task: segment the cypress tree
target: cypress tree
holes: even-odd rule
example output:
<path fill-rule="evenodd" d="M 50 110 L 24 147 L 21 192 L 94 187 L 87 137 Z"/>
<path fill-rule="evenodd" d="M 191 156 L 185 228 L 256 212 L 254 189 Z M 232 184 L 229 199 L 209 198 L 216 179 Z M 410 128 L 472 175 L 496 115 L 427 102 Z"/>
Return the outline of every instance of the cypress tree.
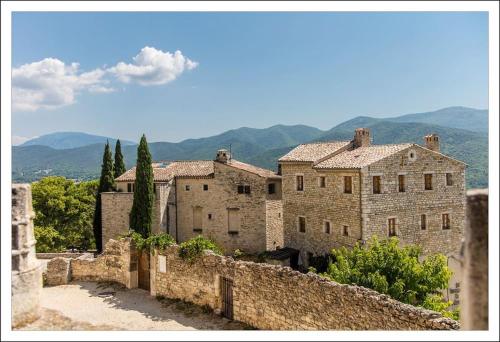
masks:
<path fill-rule="evenodd" d="M 93 227 L 94 231 L 94 235 L 96 242 L 96 248 L 99 254 L 101 253 L 103 248 L 102 241 L 102 233 L 101 210 L 101 193 L 106 192 L 113 191 L 115 186 L 114 182 L 112 154 L 109 146 L 109 142 L 107 142 L 104 149 L 103 160 L 101 168 L 101 174 L 100 178 L 99 185 L 96 197 L 96 203 L 94 215 Z"/>
<path fill-rule="evenodd" d="M 114 177 L 116 178 L 123 174 L 126 171 L 123 157 L 121 149 L 121 144 L 119 138 L 116 142 L 115 151 L 114 172 Z"/>
<path fill-rule="evenodd" d="M 133 203 L 130 215 L 130 228 L 141 234 L 146 239 L 151 233 L 153 204 L 154 200 L 153 185 L 153 174 L 152 161 L 145 135 L 143 135 L 138 146 L 137 155 L 136 176 Z"/>

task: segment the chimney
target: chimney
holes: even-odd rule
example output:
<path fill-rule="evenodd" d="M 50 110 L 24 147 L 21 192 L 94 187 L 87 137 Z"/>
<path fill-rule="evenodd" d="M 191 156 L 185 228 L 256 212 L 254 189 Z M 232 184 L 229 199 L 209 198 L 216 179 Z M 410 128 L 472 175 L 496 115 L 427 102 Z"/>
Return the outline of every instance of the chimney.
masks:
<path fill-rule="evenodd" d="M 353 142 L 355 148 L 361 147 L 365 147 L 370 146 L 370 132 L 369 128 L 356 128 Z"/>
<path fill-rule="evenodd" d="M 221 149 L 217 151 L 216 160 L 217 161 L 223 163 L 227 163 L 230 158 L 230 153 L 225 149 Z"/>
<path fill-rule="evenodd" d="M 425 147 L 430 150 L 437 152 L 440 152 L 440 148 L 439 139 L 438 135 L 433 133 L 434 134 L 426 135 L 424 138 L 425 143 Z"/>

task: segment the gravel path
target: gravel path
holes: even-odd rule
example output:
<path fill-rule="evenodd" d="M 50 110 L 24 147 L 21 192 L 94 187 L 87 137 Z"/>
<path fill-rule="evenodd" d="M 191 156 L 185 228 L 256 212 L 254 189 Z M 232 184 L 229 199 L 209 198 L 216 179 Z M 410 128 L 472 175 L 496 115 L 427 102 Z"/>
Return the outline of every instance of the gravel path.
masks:
<path fill-rule="evenodd" d="M 249 327 L 241 323 L 228 320 L 212 313 L 198 306 L 180 301 L 165 299 L 160 300 L 149 295 L 147 291 L 140 289 L 127 290 L 119 285 L 107 283 L 77 282 L 67 285 L 43 288 L 41 304 L 44 309 L 42 319 L 24 328 L 28 330 L 109 330 L 113 329 L 124 330 L 238 330 L 249 329 Z"/>

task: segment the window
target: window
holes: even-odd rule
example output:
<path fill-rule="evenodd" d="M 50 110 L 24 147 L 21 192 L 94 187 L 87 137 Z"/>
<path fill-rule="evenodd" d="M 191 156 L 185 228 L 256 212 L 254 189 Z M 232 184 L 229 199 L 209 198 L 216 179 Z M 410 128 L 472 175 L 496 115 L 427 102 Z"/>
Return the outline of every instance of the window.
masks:
<path fill-rule="evenodd" d="M 245 194 L 249 194 L 251 193 L 250 188 L 250 186 L 249 185 L 245 185 L 244 188 L 244 192 Z"/>
<path fill-rule="evenodd" d="M 422 214 L 420 218 L 420 226 L 421 230 L 426 230 L 427 227 L 426 216 L 425 214 Z"/>
<path fill-rule="evenodd" d="M 133 192 L 133 184 L 131 183 L 127 183 L 127 192 Z"/>
<path fill-rule="evenodd" d="M 446 173 L 446 184 L 447 186 L 451 186 L 453 185 L 453 181 L 452 174 L 450 173 Z"/>
<path fill-rule="evenodd" d="M 425 191 L 426 190 L 432 190 L 432 174 L 424 174 Z"/>
<path fill-rule="evenodd" d="M 352 177 L 350 176 L 344 176 L 344 193 L 351 194 L 352 192 Z"/>
<path fill-rule="evenodd" d="M 320 176 L 319 179 L 319 187 L 321 188 L 325 188 L 326 186 L 326 177 L 324 176 Z"/>
<path fill-rule="evenodd" d="M 190 191 L 190 185 L 185 185 L 185 191 Z"/>
<path fill-rule="evenodd" d="M 296 190 L 298 191 L 302 191 L 304 190 L 303 177 L 302 175 L 297 175 L 296 178 Z"/>
<path fill-rule="evenodd" d="M 447 213 L 443 214 L 442 215 L 442 228 L 443 230 L 447 230 L 450 229 L 450 221 L 449 214 Z"/>
<path fill-rule="evenodd" d="M 268 186 L 268 194 L 275 194 L 276 190 L 275 189 L 275 183 L 269 183 Z"/>
<path fill-rule="evenodd" d="M 342 231 L 342 235 L 347 237 L 348 235 L 349 237 L 349 227 L 345 225 L 344 224 Z"/>
<path fill-rule="evenodd" d="M 204 184 L 203 186 L 203 190 L 206 191 L 208 191 L 208 184 Z"/>
<path fill-rule="evenodd" d="M 208 219 L 211 220 L 212 220 L 212 215 L 210 212 L 208 215 Z"/>
<path fill-rule="evenodd" d="M 405 175 L 398 175 L 398 186 L 399 192 L 405 192 L 406 190 L 406 186 Z"/>
<path fill-rule="evenodd" d="M 324 233 L 329 234 L 331 233 L 331 222 L 329 221 L 325 221 L 324 224 Z"/>
<path fill-rule="evenodd" d="M 396 236 L 396 220 L 395 218 L 391 218 L 389 219 L 388 220 L 388 233 L 389 237 Z"/>
<path fill-rule="evenodd" d="M 373 176 L 373 193 L 376 194 L 380 194 L 381 192 L 381 177 L 379 176 Z"/>
<path fill-rule="evenodd" d="M 306 218 L 301 216 L 299 216 L 298 219 L 298 228 L 299 232 L 304 233 L 305 233 L 306 229 Z"/>
<path fill-rule="evenodd" d="M 153 191 L 156 195 L 156 185 L 157 184 L 153 183 Z"/>
<path fill-rule="evenodd" d="M 238 194 L 243 194 L 244 192 L 244 186 L 242 185 L 238 185 L 237 190 Z"/>

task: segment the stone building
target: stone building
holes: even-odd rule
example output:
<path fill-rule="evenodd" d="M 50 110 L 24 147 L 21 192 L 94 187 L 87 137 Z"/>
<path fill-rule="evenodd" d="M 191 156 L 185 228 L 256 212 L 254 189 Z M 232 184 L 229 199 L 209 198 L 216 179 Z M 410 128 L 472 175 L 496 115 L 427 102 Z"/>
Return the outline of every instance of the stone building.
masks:
<path fill-rule="evenodd" d="M 440 252 L 452 258 L 459 252 L 465 219 L 465 164 L 439 152 L 439 137 L 434 134 L 424 137 L 425 147 L 412 143 L 388 145 L 372 145 L 368 128 L 357 128 L 352 141 L 323 142 L 300 145 L 279 159 L 279 172 L 282 176 L 285 246 L 300 250 L 299 262 L 307 266 L 310 257 L 327 253 L 333 248 L 344 246 L 352 246 L 358 242 L 364 243 L 375 235 L 381 238 L 397 236 L 402 244 L 419 244 L 425 254 Z"/>
<path fill-rule="evenodd" d="M 256 253 L 283 247 L 282 205 L 281 198 L 281 177 L 274 172 L 234 160 L 227 150 L 218 150 L 215 160 L 206 160 L 163 162 L 153 163 L 155 198 L 155 205 L 153 211 L 153 233 L 166 232 L 175 238 L 178 243 L 199 235 L 212 238 L 229 254 L 238 249 L 248 253 Z M 129 213 L 132 207 L 135 176 L 135 168 L 132 168 L 116 179 L 117 192 L 102 193 L 102 211 L 103 245 L 109 240 L 127 232 L 129 228 Z"/>

